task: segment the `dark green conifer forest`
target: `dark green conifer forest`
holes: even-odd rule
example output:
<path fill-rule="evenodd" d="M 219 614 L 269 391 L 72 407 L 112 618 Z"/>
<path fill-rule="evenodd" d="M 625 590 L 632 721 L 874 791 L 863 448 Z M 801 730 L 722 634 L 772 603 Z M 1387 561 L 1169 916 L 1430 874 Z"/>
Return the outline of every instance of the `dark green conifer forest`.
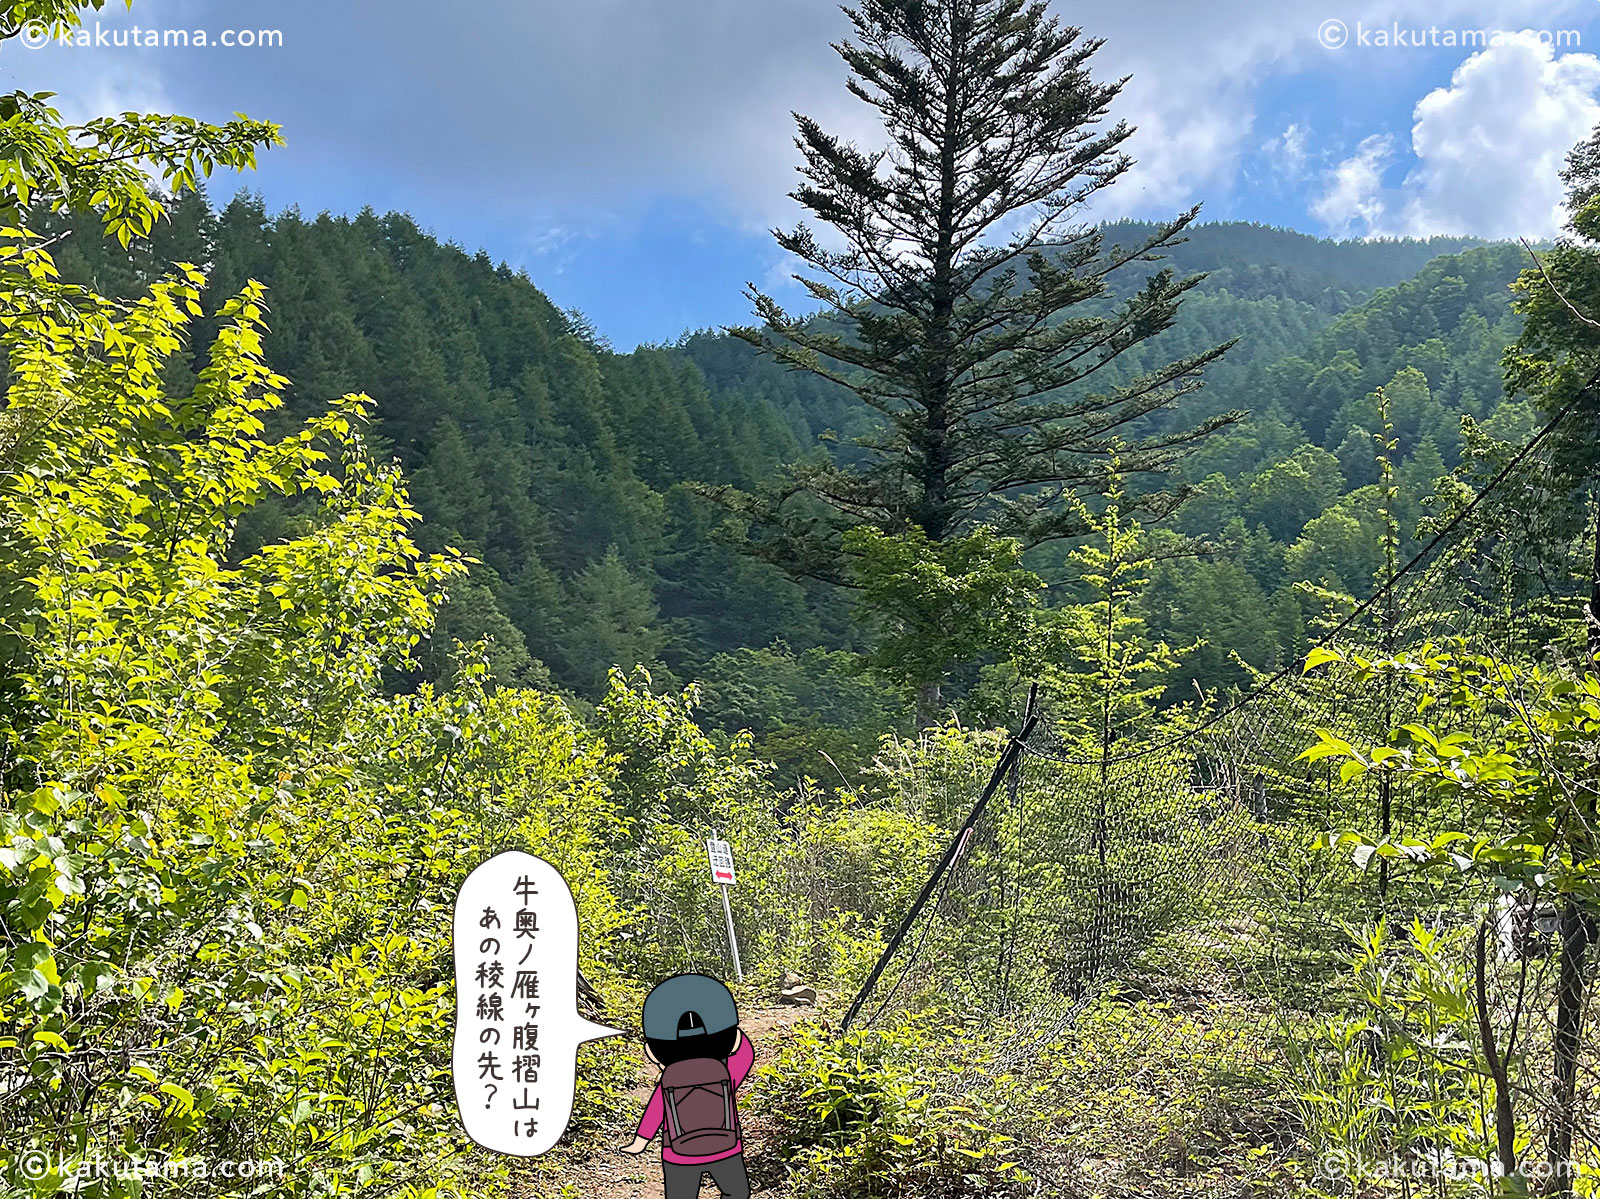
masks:
<path fill-rule="evenodd" d="M 737 550 L 726 512 L 702 497 L 706 487 L 758 488 L 785 464 L 830 451 L 845 458 L 872 418 L 840 385 L 774 363 L 740 340 L 712 329 L 625 354 L 614 352 L 580 314 L 559 311 L 527 276 L 445 242 L 401 215 L 269 213 L 246 192 L 219 208 L 191 192 L 132 254 L 96 237 L 70 237 L 58 257 L 64 275 L 127 296 L 175 260 L 209 265 L 208 293 L 225 296 L 251 277 L 267 285 L 267 355 L 291 381 L 285 420 L 360 382 L 375 400 L 373 452 L 398 458 L 411 482 L 425 548 L 457 547 L 482 563 L 455 587 L 421 659 L 425 678 L 448 678 L 457 641 L 491 638 L 490 661 L 504 683 L 550 685 L 584 702 L 599 698 L 613 664 L 646 665 L 660 684 L 704 683 L 706 720 L 729 733 L 748 727 L 796 773 L 829 774 L 807 740 L 858 759 L 884 730 L 909 727 L 911 698 L 861 666 L 871 638 L 837 588 L 795 580 Z M 1450 240 L 1334 243 L 1260 225 L 1193 225 L 1163 265 L 1205 277 L 1183 301 L 1174 326 L 1107 368 L 1125 378 L 1236 338 L 1177 409 L 1146 418 L 1153 430 L 1240 409 L 1247 417 L 1210 435 L 1177 469 L 1189 499 L 1161 528 L 1208 541 L 1208 553 L 1162 564 L 1145 596 L 1152 633 L 1182 647 L 1166 685 L 1171 700 L 1230 690 L 1304 651 L 1306 622 L 1327 608 L 1326 590 L 1364 597 L 1380 567 L 1374 391 L 1386 388 L 1396 429 L 1401 533 L 1412 546 L 1438 478 L 1461 464 L 1463 416 L 1504 441 L 1521 441 L 1537 424 L 1533 408 L 1502 390 L 1499 359 L 1520 329 L 1509 286 L 1528 262 L 1521 246 Z M 949 701 L 956 711 L 986 718 L 978 661 L 958 669 Z M 291 504 L 251 513 L 245 539 L 265 542 L 293 517 Z M 1070 586 L 1063 551 L 1043 547 L 1028 557 L 1041 578 Z M 1107 247 L 1148 241 L 1157 228 L 1124 221 L 1101 230 Z M 1153 266 L 1135 262 L 1121 288 L 1130 295 Z"/>

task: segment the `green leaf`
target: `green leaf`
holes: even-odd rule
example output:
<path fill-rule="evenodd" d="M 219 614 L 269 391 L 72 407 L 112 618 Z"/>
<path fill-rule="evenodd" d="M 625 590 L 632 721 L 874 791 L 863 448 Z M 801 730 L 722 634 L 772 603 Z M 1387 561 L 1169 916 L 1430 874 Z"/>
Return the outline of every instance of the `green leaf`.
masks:
<path fill-rule="evenodd" d="M 1346 660 L 1342 653 L 1329 647 L 1319 646 L 1313 648 L 1308 652 L 1302 672 L 1304 674 L 1324 664 L 1332 662 L 1342 662 Z"/>

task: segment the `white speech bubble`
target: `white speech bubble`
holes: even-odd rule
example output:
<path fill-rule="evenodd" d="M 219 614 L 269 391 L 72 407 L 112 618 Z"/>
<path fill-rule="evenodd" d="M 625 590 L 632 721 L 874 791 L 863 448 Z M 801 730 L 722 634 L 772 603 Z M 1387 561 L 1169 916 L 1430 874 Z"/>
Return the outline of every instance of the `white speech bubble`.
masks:
<path fill-rule="evenodd" d="M 515 1156 L 537 1156 L 553 1148 L 566 1129 L 574 1102 L 577 1046 L 587 1041 L 623 1035 L 624 1031 L 588 1021 L 577 1012 L 578 916 L 570 888 L 554 866 L 527 852 L 506 851 L 486 860 L 470 873 L 458 893 L 453 924 L 457 1009 L 452 1068 L 458 1106 L 467 1136 L 486 1149 Z"/>

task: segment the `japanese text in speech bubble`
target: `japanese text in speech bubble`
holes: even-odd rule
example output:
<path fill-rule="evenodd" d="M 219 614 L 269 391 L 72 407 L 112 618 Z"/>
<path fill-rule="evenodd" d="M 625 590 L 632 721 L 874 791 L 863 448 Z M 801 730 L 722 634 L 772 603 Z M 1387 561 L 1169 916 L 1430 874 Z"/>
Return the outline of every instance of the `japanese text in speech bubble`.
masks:
<path fill-rule="evenodd" d="M 457 1012 L 452 1064 L 457 1101 L 466 1132 L 478 1145 L 505 1154 L 534 1157 L 550 1150 L 565 1131 L 574 1103 L 577 1048 L 583 1042 L 622 1035 L 624 1031 L 588 1021 L 577 1010 L 578 915 L 566 881 L 547 861 L 522 851 L 507 851 L 488 859 L 470 873 L 458 893 L 453 922 Z"/>

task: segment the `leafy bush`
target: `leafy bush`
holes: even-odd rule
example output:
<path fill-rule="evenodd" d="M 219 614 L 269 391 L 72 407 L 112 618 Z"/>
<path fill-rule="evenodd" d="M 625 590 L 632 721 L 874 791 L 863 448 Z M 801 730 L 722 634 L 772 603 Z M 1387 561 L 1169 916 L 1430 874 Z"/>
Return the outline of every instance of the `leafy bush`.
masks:
<path fill-rule="evenodd" d="M 757 756 L 774 764 L 776 778 L 793 787 L 810 778 L 826 789 L 848 788 L 876 753 L 880 737 L 899 725 L 899 700 L 864 672 L 864 662 L 852 653 L 814 648 L 795 653 L 781 642 L 763 649 L 743 649 L 713 656 L 697 674 L 705 693 L 704 723 L 728 733 L 751 731 Z"/>
<path fill-rule="evenodd" d="M 0 485 L 9 631 L 25 649 L 4 730 L 4 803 L 0 823 L 0 1174 L 23 1193 L 50 1193 L 66 1181 L 60 1169 L 34 1180 L 16 1168 L 28 1149 L 56 1160 L 281 1159 L 294 1169 L 272 1183 L 281 1194 L 333 1194 L 372 1187 L 421 1194 L 468 1173 L 487 1186 L 502 1168 L 471 1152 L 454 1119 L 449 1073 L 451 908 L 461 878 L 489 852 L 511 844 L 543 854 L 569 873 L 590 938 L 585 968 L 606 983 L 618 972 L 592 949 L 625 920 L 602 859 L 626 833 L 604 751 L 549 697 L 484 690 L 484 667 L 467 665 L 449 696 L 380 697 L 382 672 L 404 664 L 461 563 L 419 554 L 406 534 L 416 519 L 397 471 L 372 465 L 359 439 L 364 403 L 354 396 L 277 441 L 262 438 L 284 383 L 260 361 L 261 296 L 253 286 L 232 302 L 197 388 L 181 398 L 163 390 L 164 369 L 197 309 L 198 276 L 187 273 L 124 313 L 74 292 L 71 324 L 58 324 L 59 304 L 10 321 L 11 409 L 39 429 L 25 466 Z M 297 534 L 231 561 L 237 517 L 272 491 L 296 497 Z M 606 1110 L 624 1076 L 600 1054 L 580 1099 L 580 1122 Z M 125 1174 L 83 1180 L 84 1196 L 135 1195 L 141 1181 Z M 228 1178 L 164 1179 L 173 1194 L 227 1192 Z"/>
<path fill-rule="evenodd" d="M 958 1095 L 941 1089 L 939 1082 L 963 1071 L 985 1078 L 987 1064 L 956 1030 L 909 1020 L 891 1029 L 854 1029 L 842 1038 L 815 1024 L 795 1029 L 774 1062 L 763 1068 L 758 1115 L 774 1126 L 768 1151 L 787 1167 L 794 1194 L 812 1199 L 836 1196 L 875 1197 L 1024 1194 L 1028 1181 L 1015 1163 L 1016 1139 L 999 1130 L 1007 1105 L 995 1095 Z"/>
<path fill-rule="evenodd" d="M 615 794 L 629 822 L 629 836 L 612 850 L 626 865 L 617 878 L 619 893 L 638 915 L 627 934 L 626 969 L 644 985 L 681 970 L 725 970 L 726 936 L 720 905 L 707 880 L 704 840 L 714 831 L 735 845 L 739 883 L 730 893 L 745 972 L 772 981 L 784 969 L 798 969 L 813 979 L 851 985 L 863 976 L 881 947 L 885 927 L 900 917 L 947 834 L 940 826 L 910 811 L 896 798 L 846 793 L 837 799 L 805 798 L 782 812 L 770 765 L 750 759 L 748 738 L 741 735 L 724 749 L 711 740 L 694 722 L 699 693 L 653 694 L 649 674 L 613 672 L 612 686 L 597 712 L 596 726 L 615 768 Z"/>
<path fill-rule="evenodd" d="M 1416 922 L 1404 942 L 1392 942 L 1382 922 L 1362 932 L 1350 931 L 1358 946 L 1352 963 L 1357 995 L 1354 1012 L 1320 1021 L 1314 1040 L 1300 1058 L 1304 1081 L 1300 1101 L 1307 1134 L 1307 1175 L 1316 1178 L 1311 1194 L 1364 1195 L 1373 1186 L 1425 1178 L 1429 1195 L 1483 1195 L 1495 1149 L 1492 1084 L 1479 1047 L 1472 996 L 1473 979 L 1461 950 L 1470 928 L 1443 935 Z"/>
<path fill-rule="evenodd" d="M 785 938 L 782 965 L 854 990 L 865 978 L 897 920 L 909 906 L 949 835 L 947 830 L 909 812 L 847 793 L 838 804 L 811 802 L 789 813 L 786 826 L 790 842 L 783 875 Z"/>

